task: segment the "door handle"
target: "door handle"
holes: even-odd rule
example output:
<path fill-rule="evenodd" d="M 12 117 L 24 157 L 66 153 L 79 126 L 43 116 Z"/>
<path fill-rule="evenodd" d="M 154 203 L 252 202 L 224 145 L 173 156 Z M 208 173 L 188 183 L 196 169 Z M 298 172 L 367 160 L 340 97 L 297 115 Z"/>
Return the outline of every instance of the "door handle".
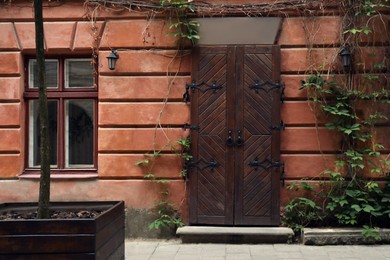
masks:
<path fill-rule="evenodd" d="M 243 145 L 244 141 L 241 135 L 241 130 L 238 130 L 237 136 L 236 145 L 239 146 Z"/>
<path fill-rule="evenodd" d="M 232 132 L 230 129 L 228 132 L 228 136 L 226 142 L 227 146 L 229 146 L 229 147 L 234 145 L 234 142 L 232 136 Z"/>

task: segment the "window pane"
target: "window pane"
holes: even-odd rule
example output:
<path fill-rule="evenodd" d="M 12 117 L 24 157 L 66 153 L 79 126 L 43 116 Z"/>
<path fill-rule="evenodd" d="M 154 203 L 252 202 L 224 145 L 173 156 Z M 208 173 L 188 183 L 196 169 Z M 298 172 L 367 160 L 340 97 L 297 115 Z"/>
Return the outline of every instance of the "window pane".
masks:
<path fill-rule="evenodd" d="M 65 62 L 66 84 L 65 83 L 66 88 L 80 88 L 93 87 L 94 85 L 93 75 L 93 71 L 90 59 L 67 59 Z"/>
<path fill-rule="evenodd" d="M 40 142 L 41 138 L 40 133 L 40 123 L 39 108 L 39 104 L 38 100 L 31 100 L 29 103 L 30 107 L 29 124 L 29 167 L 35 167 L 40 166 L 40 159 L 41 161 L 40 152 Z M 58 107 L 57 105 L 58 101 L 48 101 L 49 127 L 49 140 L 51 148 L 50 158 L 50 162 L 53 167 L 57 165 L 57 117 L 58 112 L 57 111 Z"/>
<path fill-rule="evenodd" d="M 65 141 L 66 149 L 66 167 L 92 167 L 94 160 L 94 101 L 89 99 L 88 100 L 82 99 L 84 100 L 67 100 L 66 103 Z"/>
<path fill-rule="evenodd" d="M 58 61 L 56 60 L 45 60 L 46 80 L 46 84 L 47 88 L 58 88 Z M 38 70 L 37 63 L 35 59 L 31 59 L 33 60 L 29 60 L 29 87 L 32 88 L 39 88 L 38 84 L 37 79 Z"/>

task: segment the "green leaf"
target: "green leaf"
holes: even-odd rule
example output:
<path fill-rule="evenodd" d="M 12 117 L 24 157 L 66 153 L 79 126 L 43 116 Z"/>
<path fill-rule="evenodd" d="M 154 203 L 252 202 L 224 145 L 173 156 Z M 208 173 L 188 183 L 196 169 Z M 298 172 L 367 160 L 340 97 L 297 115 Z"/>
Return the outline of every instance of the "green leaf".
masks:
<path fill-rule="evenodd" d="M 349 204 L 347 200 L 340 200 L 339 202 L 340 206 L 343 206 Z"/>
<path fill-rule="evenodd" d="M 149 160 L 147 159 L 145 159 L 134 163 L 135 166 L 138 166 L 144 164 L 148 164 L 149 162 Z"/>
<path fill-rule="evenodd" d="M 348 129 L 344 130 L 344 133 L 349 135 L 350 133 L 351 135 L 352 131 L 353 130 Z"/>
<path fill-rule="evenodd" d="M 153 173 L 149 173 L 143 176 L 145 177 L 143 178 L 148 179 L 155 179 L 155 175 Z"/>
<path fill-rule="evenodd" d="M 314 187 L 312 187 L 314 186 L 306 182 L 302 182 L 301 184 L 303 189 L 306 190 L 313 190 Z"/>
<path fill-rule="evenodd" d="M 312 208 L 318 208 L 318 207 L 315 202 L 309 199 L 305 198 L 301 197 L 303 198 L 300 198 L 301 201 L 308 205 Z"/>
<path fill-rule="evenodd" d="M 164 183 L 168 183 L 171 181 L 167 179 L 161 179 L 157 181 L 157 183 L 166 184 Z"/>
<path fill-rule="evenodd" d="M 346 192 L 346 196 L 347 195 L 350 197 L 355 197 L 357 194 L 358 193 L 354 190 L 346 190 L 345 194 Z"/>
<path fill-rule="evenodd" d="M 365 237 L 369 237 L 373 238 L 378 241 L 381 240 L 380 233 L 379 235 L 378 231 L 371 227 L 366 225 L 363 225 L 362 235 Z"/>
<path fill-rule="evenodd" d="M 351 204 L 351 209 L 352 207 L 355 211 L 360 212 L 362 211 L 362 209 L 359 205 L 355 204 L 353 204 L 352 206 Z"/>
<path fill-rule="evenodd" d="M 365 204 L 364 203 L 362 210 L 363 208 L 363 211 L 367 212 L 368 213 L 369 213 L 375 210 L 371 205 Z"/>
<path fill-rule="evenodd" d="M 145 156 L 150 157 L 157 157 L 161 156 L 161 151 L 156 151 L 151 154 L 147 153 L 149 154 L 145 154 Z"/>
<path fill-rule="evenodd" d="M 381 200 L 381 202 L 386 203 L 390 203 L 390 197 L 383 197 Z"/>
<path fill-rule="evenodd" d="M 356 34 L 362 31 L 355 28 L 352 29 L 346 30 L 344 33 L 344 34 L 349 33 Z"/>
<path fill-rule="evenodd" d="M 326 207 L 328 209 L 331 211 L 334 211 L 336 207 L 336 204 L 332 202 L 329 202 Z"/>

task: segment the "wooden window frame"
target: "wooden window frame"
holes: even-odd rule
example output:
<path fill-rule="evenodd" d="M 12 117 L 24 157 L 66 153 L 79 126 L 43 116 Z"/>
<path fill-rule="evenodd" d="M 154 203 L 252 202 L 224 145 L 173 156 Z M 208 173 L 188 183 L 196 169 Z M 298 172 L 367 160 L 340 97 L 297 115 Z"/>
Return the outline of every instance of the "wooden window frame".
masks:
<path fill-rule="evenodd" d="M 45 59 L 50 60 L 54 59 L 58 60 L 58 88 L 47 88 L 47 96 L 48 100 L 58 100 L 58 115 L 57 150 L 57 166 L 52 168 L 51 169 L 51 173 L 55 175 L 67 174 L 76 176 L 80 174 L 90 176 L 97 173 L 97 142 L 98 96 L 97 75 L 94 73 L 94 82 L 93 87 L 83 88 L 65 88 L 65 60 L 69 59 L 73 60 L 78 59 L 91 59 L 91 56 L 63 56 L 56 55 L 58 56 L 46 56 Z M 65 122 L 66 118 L 65 114 L 66 106 L 66 100 L 74 100 L 77 99 L 90 99 L 94 100 L 94 114 L 93 143 L 94 147 L 93 156 L 93 163 L 92 167 L 70 168 L 66 168 L 66 164 L 65 159 L 66 155 L 65 138 Z M 30 100 L 38 100 L 39 96 L 39 88 L 30 88 L 29 83 L 29 60 L 36 58 L 33 56 L 25 57 L 25 80 L 24 97 L 26 104 L 26 114 L 25 149 L 26 153 L 25 160 L 25 167 L 24 174 L 33 176 L 40 173 L 40 167 L 31 167 L 29 164 L 30 153 L 29 148 L 30 135 L 29 131 L 30 119 Z M 96 64 L 93 69 L 94 72 L 97 70 Z"/>

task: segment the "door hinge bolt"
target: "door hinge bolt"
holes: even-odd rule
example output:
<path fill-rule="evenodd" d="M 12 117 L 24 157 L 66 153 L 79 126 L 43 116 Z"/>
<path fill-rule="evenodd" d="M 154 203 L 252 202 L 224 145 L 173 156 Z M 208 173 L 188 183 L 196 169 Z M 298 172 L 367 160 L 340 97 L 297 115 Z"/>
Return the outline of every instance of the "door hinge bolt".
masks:
<path fill-rule="evenodd" d="M 192 130 L 199 130 L 199 126 L 197 125 L 191 125 L 187 123 L 185 125 L 184 123 L 183 129 L 185 130 L 189 130 L 187 129 Z"/>

